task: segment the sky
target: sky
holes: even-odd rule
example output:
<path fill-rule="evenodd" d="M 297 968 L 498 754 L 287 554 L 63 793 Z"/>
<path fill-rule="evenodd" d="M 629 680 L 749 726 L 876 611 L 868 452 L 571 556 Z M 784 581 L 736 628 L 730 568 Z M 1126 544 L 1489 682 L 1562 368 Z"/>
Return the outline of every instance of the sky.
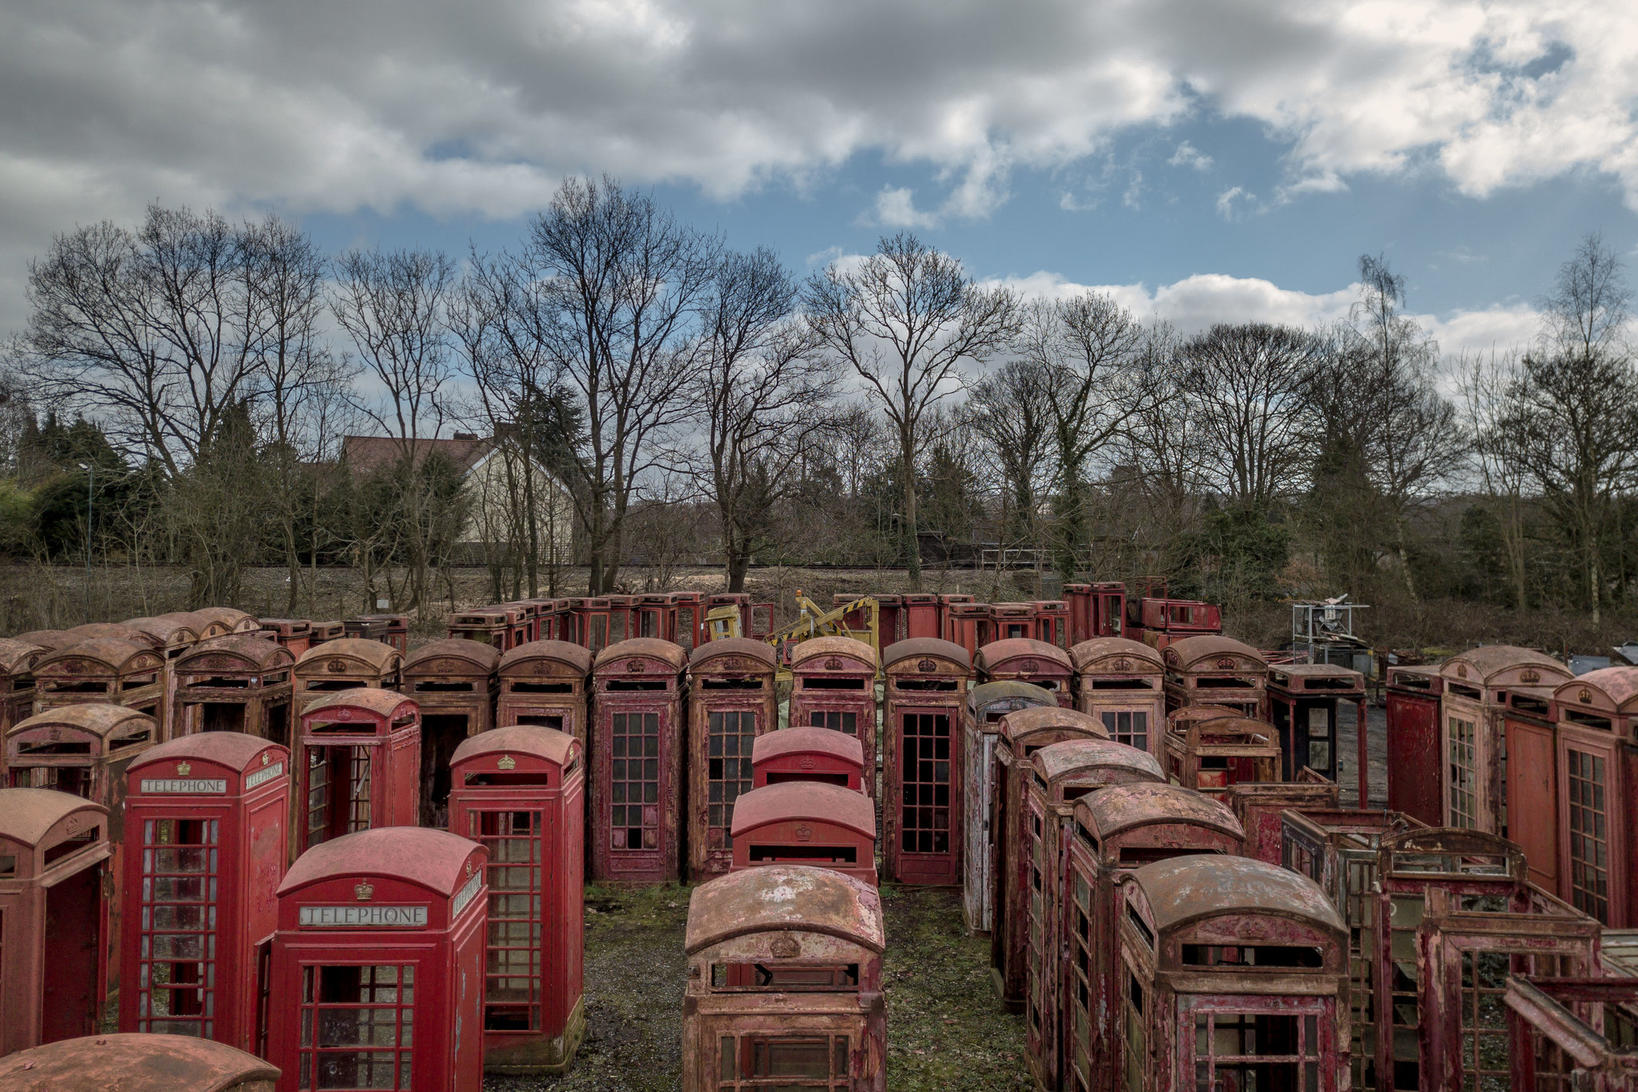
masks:
<path fill-rule="evenodd" d="M 0 7 L 0 336 L 27 323 L 26 266 L 59 233 L 104 219 L 134 226 L 151 201 L 248 217 L 272 210 L 301 224 L 323 245 L 495 250 L 516 242 L 565 176 L 611 174 L 741 248 L 769 245 L 802 275 L 904 227 L 963 260 L 972 276 L 1051 296 L 1095 286 L 1188 332 L 1218 321 L 1330 322 L 1347 317 L 1362 254 L 1380 254 L 1407 283 L 1407 306 L 1450 353 L 1520 345 L 1537 333 L 1539 301 L 1582 236 L 1595 231 L 1631 268 L 1638 258 L 1638 3 L 1533 0 L 1290 0 L 866 0 L 540 0 L 467 5 L 425 0 L 6 0 Z"/>

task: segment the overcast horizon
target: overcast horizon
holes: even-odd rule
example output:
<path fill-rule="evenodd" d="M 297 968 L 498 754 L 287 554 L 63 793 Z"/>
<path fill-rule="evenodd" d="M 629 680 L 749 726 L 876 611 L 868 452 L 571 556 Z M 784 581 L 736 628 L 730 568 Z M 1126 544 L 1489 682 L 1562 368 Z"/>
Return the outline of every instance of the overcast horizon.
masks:
<path fill-rule="evenodd" d="M 800 274 L 836 256 L 870 251 L 880 234 L 908 227 L 965 262 L 971 274 L 1048 295 L 1094 285 L 1190 331 L 1218 320 L 1326 323 L 1348 314 L 1361 253 L 1382 254 L 1407 283 L 1407 306 L 1450 353 L 1525 343 L 1537 332 L 1536 303 L 1583 235 L 1595 231 L 1630 268 L 1638 256 L 1638 9 L 1616 4 L 1333 3 L 869 4 L 569 2 L 458 9 L 427 3 L 11 2 L 0 15 L 0 195 L 0 336 L 26 322 L 26 265 L 59 232 L 104 219 L 135 227 L 148 203 L 290 217 L 332 252 L 354 244 L 492 250 L 513 243 L 566 175 L 609 173 L 740 248 L 771 246 Z"/>

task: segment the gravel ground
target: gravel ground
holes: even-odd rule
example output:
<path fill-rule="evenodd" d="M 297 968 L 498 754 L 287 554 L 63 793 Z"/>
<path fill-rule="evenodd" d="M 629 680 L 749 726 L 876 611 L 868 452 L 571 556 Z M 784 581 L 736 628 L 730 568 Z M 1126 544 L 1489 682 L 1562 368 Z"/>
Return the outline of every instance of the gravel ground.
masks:
<path fill-rule="evenodd" d="M 887 886 L 883 890 L 888 945 L 884 973 L 888 1012 L 888 1086 L 896 1092 L 1023 1089 L 1030 1087 L 1025 1063 L 1023 1019 L 1002 1010 L 989 985 L 987 940 L 966 934 L 956 890 Z M 595 887 L 587 889 L 586 980 L 587 1035 L 571 1072 L 559 1078 L 487 1078 L 483 1087 L 492 1092 L 576 1091 L 669 1092 L 681 1086 L 681 998 L 687 972 L 682 947 L 689 888 L 663 886 L 636 890 Z"/>

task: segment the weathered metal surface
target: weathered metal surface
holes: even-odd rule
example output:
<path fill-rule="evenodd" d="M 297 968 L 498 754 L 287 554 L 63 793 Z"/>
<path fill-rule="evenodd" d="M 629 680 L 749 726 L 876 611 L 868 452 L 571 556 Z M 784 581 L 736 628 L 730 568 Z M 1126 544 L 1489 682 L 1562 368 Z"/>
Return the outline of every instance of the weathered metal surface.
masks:
<path fill-rule="evenodd" d="M 1015 679 L 1033 683 L 1053 692 L 1059 704 L 1065 707 L 1073 707 L 1072 666 L 1067 652 L 1055 645 L 1029 638 L 1008 638 L 987 643 L 978 649 L 973 660 L 976 677 L 982 682 Z"/>
<path fill-rule="evenodd" d="M 262 631 L 266 637 L 290 651 L 293 657 L 298 657 L 310 647 L 312 642 L 312 621 L 305 619 L 283 618 L 261 618 Z"/>
<path fill-rule="evenodd" d="M 969 928 L 978 932 L 989 932 L 993 926 L 992 871 L 994 864 L 992 822 L 992 805 L 994 798 L 995 751 L 1002 717 L 1016 710 L 1034 707 L 1058 707 L 1056 694 L 1034 684 L 1016 680 L 980 683 L 968 692 L 963 723 L 963 837 L 962 888 L 964 917 Z"/>
<path fill-rule="evenodd" d="M 680 863 L 683 730 L 681 696 L 687 654 L 678 645 L 652 638 L 634 638 L 602 649 L 594 662 L 592 769 L 591 871 L 593 879 L 647 883 L 666 882 L 679 878 Z"/>
<path fill-rule="evenodd" d="M 1561 898 L 1609 926 L 1628 929 L 1638 924 L 1638 872 L 1632 860 L 1635 851 L 1633 799 L 1638 793 L 1638 756 L 1632 745 L 1638 734 L 1638 667 L 1622 666 L 1601 669 L 1560 684 L 1553 693 L 1552 762 L 1548 764 L 1553 780 L 1550 793 L 1541 791 L 1539 766 L 1522 766 L 1509 750 L 1509 815 L 1529 816 L 1529 821 L 1514 824 L 1522 842 L 1528 832 L 1536 849 L 1544 827 L 1549 840 L 1545 850 L 1554 854 L 1554 890 Z M 1520 785 L 1528 785 L 1551 806 L 1512 806 Z M 1509 747 L 1532 722 L 1522 720 L 1510 706 L 1507 719 Z M 1534 857 L 1531 871 L 1539 871 Z M 1550 815 L 1552 824 L 1540 821 Z"/>
<path fill-rule="evenodd" d="M 466 610 L 452 615 L 447 626 L 448 637 L 454 639 L 467 639 L 494 647 L 501 652 L 509 651 L 530 640 L 531 621 L 524 617 L 524 610 L 517 605 L 501 604 Z"/>
<path fill-rule="evenodd" d="M 1349 1088 L 1349 1065 L 1345 928 L 1333 907 L 1313 882 L 1265 862 L 1233 857 L 1191 856 L 1139 867 L 1123 887 L 1124 909 L 1118 935 L 1120 973 L 1127 986 L 1119 1000 L 1114 1074 L 1125 1073 L 1130 1086 L 1163 1089 L 1241 1087 L 1241 1082 L 1338 1092 Z"/>
<path fill-rule="evenodd" d="M 183 1035 L 161 1034 L 102 1034 L 58 1041 L 0 1058 L 0 1087 L 19 1092 L 273 1092 L 280 1075 L 279 1069 L 249 1053 L 224 1044 Z"/>
<path fill-rule="evenodd" d="M 49 1041 L 87 1034 L 96 1029 L 108 990 L 107 969 L 111 955 L 106 910 L 106 861 L 110 855 L 107 808 L 62 791 L 32 788 L 0 788 L 0 854 L 10 866 L 0 877 L 0 1015 L 0 1055 Z"/>
<path fill-rule="evenodd" d="M 878 663 L 875 652 L 868 643 L 847 637 L 825 636 L 800 641 L 792 650 L 790 660 L 792 679 L 788 719 L 789 726 L 829 728 L 857 737 L 867 761 L 862 789 L 873 798 L 877 795 L 876 770 L 879 751 L 878 720 L 875 686 Z"/>
<path fill-rule="evenodd" d="M 224 633 L 255 633 L 261 628 L 258 620 L 247 612 L 235 608 L 223 606 L 209 606 L 194 610 L 191 614 L 223 628 Z M 201 638 L 207 635 L 201 632 Z"/>
<path fill-rule="evenodd" d="M 101 639 L 109 639 L 129 642 L 157 650 L 162 648 L 163 643 L 160 638 L 144 629 L 138 628 L 125 623 L 111 622 L 91 622 L 72 627 L 65 632 L 72 638 L 74 643 L 81 643 Z"/>
<path fill-rule="evenodd" d="M 1149 596 L 1126 599 L 1126 635 L 1162 650 L 1176 640 L 1195 635 L 1220 633 L 1222 628 L 1220 607 L 1202 601 Z"/>
<path fill-rule="evenodd" d="M 167 730 L 165 700 L 166 692 L 164 655 L 149 646 L 115 638 L 99 638 L 64 646 L 39 657 L 34 666 L 36 712 L 84 702 L 107 702 L 136 710 L 155 718 L 157 738 L 164 738 Z"/>
<path fill-rule="evenodd" d="M 1071 646 L 1096 638 L 1119 636 L 1123 633 L 1126 609 L 1126 589 L 1124 584 L 1117 582 L 1102 582 L 1093 584 L 1069 583 L 1064 585 L 1064 592 L 1069 610 L 1069 642 Z"/>
<path fill-rule="evenodd" d="M 570 734 L 529 724 L 494 729 L 461 742 L 451 761 L 450 829 L 488 848 L 489 920 L 484 1020 L 485 1069 L 503 1072 L 558 1072 L 568 1067 L 586 1031 L 583 998 L 584 761 L 582 744 Z"/>
<path fill-rule="evenodd" d="M 960 881 L 963 837 L 963 745 L 961 723 L 971 665 L 965 648 L 936 638 L 911 638 L 888 647 L 883 654 L 885 673 L 883 791 L 884 863 L 888 876 L 905 883 L 950 884 Z"/>
<path fill-rule="evenodd" d="M 288 649 L 262 636 L 234 634 L 201 641 L 172 661 L 171 671 L 174 681 L 170 720 L 173 738 L 201 732 L 243 732 L 289 746 L 295 659 Z"/>
<path fill-rule="evenodd" d="M 66 631 L 54 629 L 43 629 L 16 634 L 12 639 L 48 650 L 59 649 L 75 641 Z"/>
<path fill-rule="evenodd" d="M 394 690 L 400 685 L 402 657 L 397 650 L 382 642 L 342 637 L 314 644 L 297 661 L 293 669 L 294 699 L 298 715 L 320 694 L 361 687 Z"/>
<path fill-rule="evenodd" d="M 497 725 L 532 724 L 565 732 L 587 744 L 588 692 L 594 657 L 588 649 L 561 639 L 543 639 L 521 645 L 502 655 L 497 670 L 499 687 L 495 721 Z"/>
<path fill-rule="evenodd" d="M 1503 999 L 1509 1011 L 1509 1055 L 1512 1062 L 1512 1090 L 1530 1092 L 1539 1088 L 1565 1087 L 1584 1092 L 1630 1092 L 1638 1086 L 1638 1005 L 1638 978 L 1524 978 L 1510 974 Z"/>
<path fill-rule="evenodd" d="M 1261 721 L 1239 716 L 1216 716 L 1196 707 L 1184 707 L 1169 716 L 1163 763 L 1171 780 L 1221 800 L 1226 800 L 1228 787 L 1246 781 L 1274 782 L 1280 779 L 1280 748 L 1273 726 Z"/>
<path fill-rule="evenodd" d="M 723 1088 L 793 1087 L 845 1088 L 873 1092 L 885 1090 L 885 1014 L 881 977 L 882 926 L 880 901 L 870 885 L 830 870 L 801 866 L 771 865 L 724 876 L 697 887 L 691 901 L 685 946 L 691 963 L 684 1002 L 683 1089 L 687 1092 L 715 1092 Z"/>
<path fill-rule="evenodd" d="M 699 879 L 727 872 L 736 857 L 731 832 L 737 798 L 753 786 L 752 750 L 754 739 L 777 728 L 778 719 L 775 675 L 778 660 L 770 644 L 745 637 L 718 638 L 695 648 L 689 655 L 687 682 L 688 750 L 684 765 L 687 771 L 688 817 L 686 836 L 689 877 Z"/>
<path fill-rule="evenodd" d="M 123 943 L 119 1027 L 128 1032 L 171 1032 L 214 1039 L 248 1051 L 259 1049 L 259 945 L 276 927 L 275 889 L 283 873 L 289 814 L 290 754 L 283 746 L 241 732 L 213 731 L 180 738 L 150 748 L 126 768 L 127 843 L 119 892 L 127 937 Z M 197 913 L 202 898 L 210 899 L 211 915 Z"/>
<path fill-rule="evenodd" d="M 1444 683 L 1437 665 L 1389 667 L 1385 691 L 1388 809 L 1402 812 L 1430 825 L 1442 823 L 1444 814 L 1441 784 L 1440 702 Z"/>
<path fill-rule="evenodd" d="M 157 616 L 144 616 L 125 620 L 124 625 L 145 632 L 159 641 L 160 647 L 169 650 L 176 650 L 190 646 L 199 640 L 200 636 L 190 615 L 182 614 L 168 614 Z"/>
<path fill-rule="evenodd" d="M 382 827 L 414 826 L 417 820 L 420 765 L 420 717 L 415 701 L 397 693 L 370 687 L 359 687 L 315 696 L 300 713 L 300 728 L 293 756 L 298 813 L 291 822 L 292 857 L 300 857 L 307 849 L 351 833 Z"/>
<path fill-rule="evenodd" d="M 457 746 L 466 738 L 489 730 L 494 724 L 500 652 L 491 645 L 460 638 L 446 638 L 425 644 L 403 658 L 401 691 L 416 700 L 422 717 L 420 818 L 423 825 L 444 826 L 450 785 L 449 762 Z"/>
<path fill-rule="evenodd" d="M 1343 770 L 1338 747 L 1339 718 L 1343 701 L 1351 706 L 1355 720 L 1357 800 L 1369 801 L 1365 692 L 1364 675 L 1350 669 L 1328 664 L 1282 664 L 1269 667 L 1265 697 L 1270 721 L 1278 731 L 1282 750 L 1282 777 L 1290 781 L 1300 769 L 1308 767 L 1329 780 L 1338 781 Z"/>
<path fill-rule="evenodd" d="M 1105 739 L 1077 739 L 1051 744 L 1034 752 L 1025 803 L 1028 848 L 1026 978 L 1026 1030 L 1029 1064 L 1040 1088 L 1058 1088 L 1062 1073 L 1062 1047 L 1066 1012 L 1063 991 L 1066 974 L 1064 963 L 1068 949 L 1064 911 L 1069 848 L 1074 838 L 1074 800 L 1109 786 L 1164 781 L 1162 770 L 1151 754 Z"/>
<path fill-rule="evenodd" d="M 754 787 L 793 781 L 827 782 L 862 792 L 865 765 L 864 751 L 858 739 L 846 733 L 825 728 L 792 727 L 758 736 L 753 743 L 751 756 Z"/>
<path fill-rule="evenodd" d="M 1339 788 L 1334 782 L 1321 779 L 1295 782 L 1242 782 L 1229 787 L 1227 801 L 1245 831 L 1244 855 L 1273 864 L 1281 864 L 1283 859 L 1283 814 L 1287 809 L 1312 810 L 1334 810 L 1340 807 Z"/>
<path fill-rule="evenodd" d="M 12 725 L 26 718 L 32 712 L 35 688 L 33 666 L 46 650 L 38 646 L 8 638 L 0 638 L 0 785 L 6 784 L 4 747 L 3 742 L 5 734 Z"/>
<path fill-rule="evenodd" d="M 314 847 L 295 862 L 278 888 L 278 928 L 273 936 L 269 966 L 268 994 L 283 1001 L 269 1006 L 267 1057 L 285 1073 L 328 1072 L 355 1086 L 364 1072 L 398 1071 L 433 1076 L 439 1088 L 474 1089 L 480 1087 L 484 1045 L 483 1034 L 487 849 L 446 831 L 401 827 L 366 830 Z M 396 1033 L 320 1040 L 303 1028 L 391 1027 Z"/>
<path fill-rule="evenodd" d="M 787 782 L 749 790 L 739 797 L 732 814 L 733 870 L 779 863 L 807 864 L 834 869 L 874 885 L 876 881 L 875 855 L 876 825 L 873 802 L 862 793 L 842 786 L 813 782 Z"/>
<path fill-rule="evenodd" d="M 1165 668 L 1165 693 L 1168 712 L 1193 704 L 1211 704 L 1234 708 L 1249 717 L 1262 717 L 1266 712 L 1266 683 L 1268 667 L 1261 653 L 1236 639 L 1217 634 L 1202 634 L 1174 640 L 1161 652 Z"/>

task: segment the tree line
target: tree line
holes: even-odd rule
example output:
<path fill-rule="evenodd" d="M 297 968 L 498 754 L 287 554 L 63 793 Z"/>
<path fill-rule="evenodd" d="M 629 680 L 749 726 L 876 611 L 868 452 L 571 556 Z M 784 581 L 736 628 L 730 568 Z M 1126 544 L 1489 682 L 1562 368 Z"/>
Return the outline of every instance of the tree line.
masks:
<path fill-rule="evenodd" d="M 768 249 L 741 252 L 677 219 L 651 196 L 605 178 L 567 180 L 514 245 L 492 253 L 360 248 L 329 256 L 292 224 L 153 206 L 136 228 L 103 223 L 63 233 L 28 268 L 29 325 L 8 344 L 0 385 L 0 551 L 63 561 L 90 551 L 187 566 L 195 602 L 233 600 L 247 564 L 286 565 L 292 610 L 305 572 L 332 561 L 358 565 L 403 605 L 431 603 L 475 509 L 460 470 L 426 444 L 464 430 L 493 440 L 504 496 L 483 505 L 482 552 L 496 598 L 567 592 L 565 566 L 585 565 L 589 595 L 621 589 L 627 565 L 651 574 L 713 558 L 737 591 L 754 561 L 903 567 L 919 588 L 924 559 L 970 559 L 979 549 L 1029 551 L 1065 578 L 1166 579 L 1174 589 L 1227 601 L 1280 595 L 1301 582 L 1366 597 L 1463 597 L 1522 607 L 1552 602 L 1598 612 L 1633 599 L 1638 377 L 1627 335 L 1629 294 L 1619 261 L 1595 235 L 1582 240 L 1543 296 L 1544 329 L 1530 345 L 1449 359 L 1406 311 L 1406 282 L 1379 255 L 1359 258 L 1360 294 L 1346 321 L 1317 330 L 1247 320 L 1185 335 L 1096 291 L 1043 301 L 974 280 L 960 260 L 905 232 L 802 278 Z M 392 458 L 366 468 L 338 462 L 340 437 L 352 432 L 388 438 Z M 554 551 L 558 499 L 572 512 L 573 552 Z"/>

